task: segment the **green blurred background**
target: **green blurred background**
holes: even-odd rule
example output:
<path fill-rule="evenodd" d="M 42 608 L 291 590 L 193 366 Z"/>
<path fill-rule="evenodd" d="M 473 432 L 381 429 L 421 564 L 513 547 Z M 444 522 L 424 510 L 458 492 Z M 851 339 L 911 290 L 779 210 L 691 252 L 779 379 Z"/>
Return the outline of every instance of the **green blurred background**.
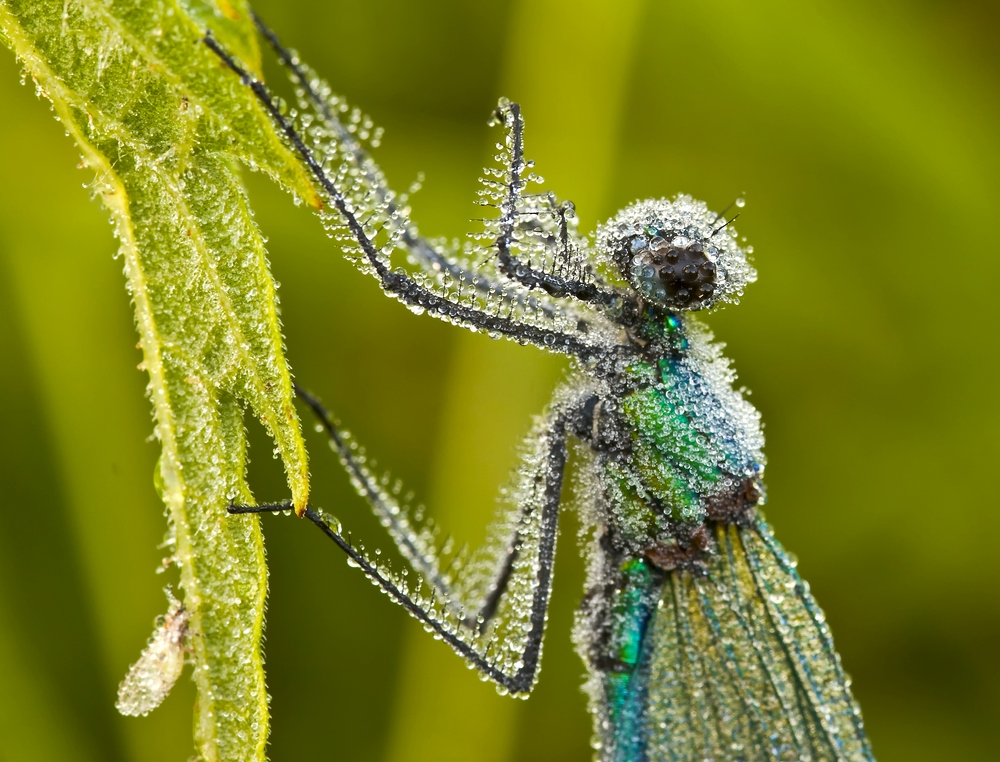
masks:
<path fill-rule="evenodd" d="M 742 303 L 709 318 L 766 420 L 770 519 L 827 613 L 880 760 L 993 760 L 1000 740 L 1000 554 L 996 553 L 1000 423 L 997 383 L 1000 168 L 1000 6 L 976 0 L 647 2 L 341 0 L 335 4 L 260 0 L 258 12 L 344 94 L 387 129 L 379 159 L 398 188 L 427 173 L 413 211 L 426 234 L 457 236 L 469 229 L 478 174 L 497 138 L 485 121 L 501 93 L 524 104 L 529 154 L 555 191 L 576 201 L 584 230 L 639 197 L 688 192 L 720 209 L 744 190 L 749 200 L 737 227 L 753 242 L 760 278 Z M 113 707 L 116 687 L 166 606 L 161 589 L 171 575 L 155 576 L 166 521 L 151 480 L 157 454 L 130 306 L 106 213 L 90 196 L 75 148 L 4 51 L 0 65 L 0 487 L 6 505 L 0 525 L 0 760 L 185 760 L 190 755 L 193 688 L 185 676 L 162 707 L 143 720 L 119 717 Z M 273 715 L 273 760 L 587 760 L 590 729 L 569 630 L 583 581 L 571 515 L 564 524 L 541 681 L 530 701 L 504 700 L 349 568 L 318 533 L 291 519 L 265 519 L 271 580 L 266 649 Z M 279 282 L 290 363 L 299 381 L 320 394 L 380 461 L 405 480 L 458 540 L 480 540 L 531 414 L 540 411 L 565 366 L 533 349 L 497 342 L 410 314 L 342 260 L 311 215 L 256 175 L 247 178 Z M 371 547 L 388 543 L 318 437 L 311 437 L 315 494 Z M 251 481 L 259 500 L 285 497 L 282 474 L 259 424 L 251 422 Z"/>

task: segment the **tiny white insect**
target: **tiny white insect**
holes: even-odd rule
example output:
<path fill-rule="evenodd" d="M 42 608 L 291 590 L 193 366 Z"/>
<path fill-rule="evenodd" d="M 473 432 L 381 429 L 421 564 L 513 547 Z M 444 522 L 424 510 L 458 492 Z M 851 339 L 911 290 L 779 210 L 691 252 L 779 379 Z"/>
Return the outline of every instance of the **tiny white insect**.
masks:
<path fill-rule="evenodd" d="M 162 703 L 181 674 L 185 660 L 185 641 L 189 617 L 188 612 L 168 587 L 166 591 L 169 603 L 167 614 L 157 620 L 157 626 L 147 645 L 120 685 L 116 707 L 121 714 L 131 716 L 145 716 Z"/>

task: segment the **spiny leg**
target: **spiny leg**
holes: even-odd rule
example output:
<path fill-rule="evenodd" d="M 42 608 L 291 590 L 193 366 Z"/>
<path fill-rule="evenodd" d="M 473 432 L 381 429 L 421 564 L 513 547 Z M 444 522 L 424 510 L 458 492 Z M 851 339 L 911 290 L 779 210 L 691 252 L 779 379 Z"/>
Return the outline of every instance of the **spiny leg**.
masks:
<path fill-rule="evenodd" d="M 499 234 L 496 241 L 500 269 L 502 273 L 529 288 L 537 288 L 555 297 L 569 296 L 587 303 L 609 305 L 621 296 L 616 291 L 599 286 L 595 283 L 563 276 L 555 273 L 537 269 L 519 259 L 511 251 L 519 214 L 525 213 L 519 208 L 526 182 L 523 176 L 523 170 L 527 165 L 524 157 L 523 142 L 523 120 L 518 103 L 504 103 L 497 109 L 496 118 L 503 122 L 508 132 L 509 160 L 507 169 L 506 194 L 501 204 L 501 217 L 499 221 Z M 573 209 L 565 204 L 554 203 L 549 200 L 550 209 L 530 211 L 529 214 L 550 214 L 557 218 L 559 234 L 558 244 L 561 248 L 564 256 L 568 257 L 569 236 L 566 217 Z M 546 199 L 538 199 L 544 204 Z"/>
<path fill-rule="evenodd" d="M 310 507 L 302 514 L 313 523 L 346 554 L 354 566 L 362 570 L 371 581 L 428 628 L 437 634 L 461 656 L 497 683 L 513 691 L 512 679 L 490 662 L 487 657 L 464 637 L 453 625 L 433 610 L 434 600 L 427 603 L 410 595 L 405 585 L 385 572 L 354 546 L 340 531 L 339 522 L 332 521 L 321 512 Z M 237 515 L 292 510 L 291 502 L 284 503 L 257 505 L 230 505 L 229 514 Z"/>
<path fill-rule="evenodd" d="M 566 464 L 568 423 L 577 412 L 568 409 L 555 414 L 538 434 L 536 458 L 522 473 L 523 481 L 514 536 L 498 562 L 496 572 L 475 617 L 455 617 L 437 607 L 437 595 L 444 597 L 446 609 L 456 609 L 448 597 L 452 588 L 439 576 L 440 588 L 429 579 L 433 592 L 429 598 L 411 594 L 404 583 L 352 546 L 340 531 L 339 523 L 308 507 L 305 515 L 345 552 L 354 564 L 408 612 L 448 643 L 456 652 L 505 689 L 513 693 L 525 693 L 531 690 L 537 673 L 551 588 L 562 482 Z M 395 515 L 399 508 L 355 455 L 321 404 L 300 390 L 304 400 L 315 410 L 358 489 L 379 515 Z M 423 560 L 408 523 L 398 523 L 389 529 L 407 560 L 416 555 L 415 570 L 422 574 L 421 565 L 434 572 L 437 565 Z M 291 509 L 289 502 L 257 506 L 230 506 L 230 514 L 271 512 Z M 520 634 L 515 645 L 500 637 L 501 656 L 491 655 L 499 628 L 509 625 Z M 523 587 L 530 595 L 505 595 L 515 586 Z"/>
<path fill-rule="evenodd" d="M 301 87 L 306 99 L 351 158 L 391 217 L 398 211 L 393 192 L 389 189 L 381 172 L 376 169 L 368 153 L 332 110 L 328 101 L 317 90 L 312 73 L 302 64 L 296 55 L 282 45 L 275 32 L 251 11 L 255 25 L 279 58 L 288 68 L 295 82 Z M 457 281 L 470 284 L 483 294 L 495 293 L 504 299 L 550 314 L 556 312 L 556 304 L 519 293 L 508 293 L 502 284 L 485 272 L 467 268 L 452 260 L 427 239 L 417 233 L 415 227 L 407 226 L 401 232 L 400 242 L 422 265 L 447 272 Z M 565 249 L 567 236 L 563 233 L 561 240 Z M 560 208 L 565 215 L 565 204 Z"/>
<path fill-rule="evenodd" d="M 317 398 L 296 384 L 295 391 L 312 412 L 328 438 L 332 449 L 336 452 L 356 489 L 367 500 L 373 511 L 390 534 L 400 552 L 413 569 L 422 575 L 444 600 L 452 600 L 452 591 L 450 585 L 441 570 L 434 537 L 426 530 L 422 531 L 412 524 L 407 511 L 383 485 L 380 481 L 362 461 L 356 448 L 352 446 L 330 413 Z"/>
<path fill-rule="evenodd" d="M 481 602 L 460 599 L 451 583 L 441 572 L 433 536 L 416 528 L 410 521 L 408 513 L 383 486 L 383 482 L 363 463 L 358 450 L 350 445 L 347 438 L 329 412 L 316 397 L 296 385 L 296 392 L 310 408 L 329 438 L 332 449 L 336 452 L 358 491 L 366 499 L 389 532 L 401 553 L 416 571 L 422 574 L 441 596 L 453 603 L 453 608 L 472 612 L 478 605 L 478 612 L 464 617 L 465 624 L 483 629 L 492 619 L 515 571 L 515 565 L 530 528 L 534 505 L 527 500 L 517 507 L 516 518 L 506 532 L 498 527 L 498 533 L 505 549 L 494 562 L 490 581 L 480 596 Z M 539 474 L 533 470 L 528 472 L 537 480 L 539 476 L 549 474 L 564 467 L 564 463 L 546 463 Z M 579 412 L 574 412 L 571 417 L 579 416 Z"/>
<path fill-rule="evenodd" d="M 391 213 L 397 208 L 391 199 L 393 195 L 380 172 L 374 170 L 371 158 L 351 132 L 346 128 L 330 107 L 329 103 L 317 90 L 310 72 L 301 63 L 295 55 L 281 44 L 275 33 L 254 13 L 253 18 L 258 29 L 284 64 L 288 67 L 294 79 L 302 89 L 306 98 L 353 159 L 355 166 L 364 173 L 367 181 Z M 417 234 L 415 228 L 407 228 L 402 231 L 401 243 L 421 262 L 449 273 L 456 280 L 472 284 L 479 292 L 500 294 L 501 298 L 514 301 L 549 314 L 556 312 L 556 305 L 548 300 L 516 293 L 509 295 L 501 284 L 484 271 L 466 268 L 446 256 L 430 242 Z M 539 194 L 531 197 L 547 208 L 535 213 L 551 215 L 557 219 L 558 234 L 550 243 L 567 259 L 570 248 L 567 217 L 576 213 L 572 202 L 557 202 L 553 194 Z M 537 277 L 547 282 L 549 295 L 576 295 L 581 292 L 592 293 L 595 286 L 559 278 L 550 273 L 538 273 Z M 510 266 L 503 272 L 510 277 L 516 268 L 508 250 L 505 258 Z M 508 170 L 520 184 L 520 172 L 508 166 Z M 513 278 L 530 288 L 537 282 L 525 283 L 524 278 Z M 566 284 L 576 284 L 576 292 L 562 288 Z M 519 128 L 517 140 L 519 146 L 522 140 Z M 514 194 L 518 198 L 527 198 L 522 194 Z"/>
<path fill-rule="evenodd" d="M 365 230 L 366 226 L 355 214 L 345 196 L 326 172 L 290 122 L 282 113 L 265 86 L 242 67 L 223 49 L 209 32 L 203 38 L 206 45 L 250 88 L 304 162 L 334 205 L 351 240 L 359 248 L 363 258 L 379 280 L 384 290 L 407 305 L 473 329 L 507 336 L 521 342 L 588 359 L 605 352 L 603 347 L 588 342 L 583 336 L 525 322 L 499 314 L 500 302 L 496 314 L 459 303 L 417 281 L 403 270 L 391 268 L 388 259 Z"/>

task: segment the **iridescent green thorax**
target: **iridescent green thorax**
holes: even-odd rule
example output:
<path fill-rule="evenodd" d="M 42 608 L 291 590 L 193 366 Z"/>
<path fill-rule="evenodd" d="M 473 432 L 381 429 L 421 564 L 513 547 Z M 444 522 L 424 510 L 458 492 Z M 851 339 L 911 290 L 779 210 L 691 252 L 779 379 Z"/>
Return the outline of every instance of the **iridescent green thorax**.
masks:
<path fill-rule="evenodd" d="M 676 539 L 678 527 L 699 527 L 717 508 L 758 482 L 763 469 L 762 438 L 758 413 L 732 386 L 734 375 L 707 330 L 691 317 L 648 310 L 633 332 L 636 341 L 646 344 L 645 357 L 621 368 L 621 379 L 629 390 L 621 399 L 621 413 L 631 437 L 630 460 L 605 463 L 606 472 L 616 488 L 611 502 L 617 504 L 618 529 L 625 546 L 638 551 Z"/>

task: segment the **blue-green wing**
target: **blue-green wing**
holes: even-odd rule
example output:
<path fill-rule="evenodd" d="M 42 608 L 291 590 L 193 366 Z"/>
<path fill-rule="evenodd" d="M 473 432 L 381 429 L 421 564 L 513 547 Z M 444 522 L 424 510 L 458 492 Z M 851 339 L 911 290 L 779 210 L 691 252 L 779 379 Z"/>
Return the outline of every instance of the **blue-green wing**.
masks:
<path fill-rule="evenodd" d="M 747 528 L 716 526 L 717 553 L 708 561 L 707 575 L 674 570 L 662 581 L 657 604 L 642 639 L 642 652 L 630 681 L 630 689 L 606 758 L 621 762 L 804 760 L 821 761 L 874 760 L 861 718 L 823 616 L 793 564 L 763 521 Z"/>

